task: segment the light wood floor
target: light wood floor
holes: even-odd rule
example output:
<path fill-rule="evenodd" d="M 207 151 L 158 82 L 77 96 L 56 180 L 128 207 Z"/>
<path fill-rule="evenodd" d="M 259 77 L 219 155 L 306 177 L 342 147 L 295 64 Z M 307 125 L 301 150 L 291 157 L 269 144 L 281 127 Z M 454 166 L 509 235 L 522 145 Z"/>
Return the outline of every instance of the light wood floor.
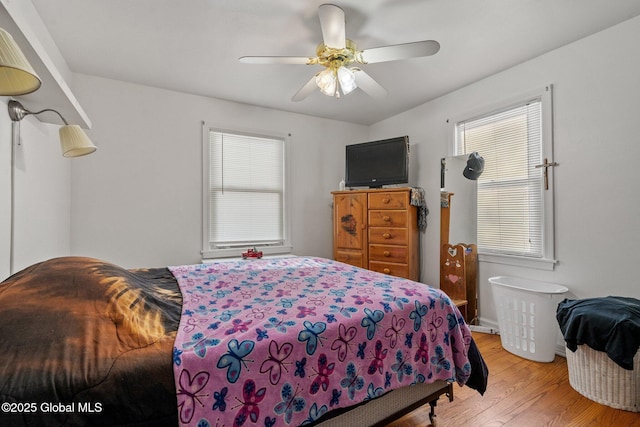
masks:
<path fill-rule="evenodd" d="M 489 368 L 489 381 L 486 393 L 482 397 L 478 392 L 467 387 L 454 386 L 454 401 L 450 403 L 445 396 L 441 397 L 436 408 L 437 427 L 462 427 L 471 426 L 494 427 L 500 426 L 527 427 L 555 426 L 559 427 L 610 426 L 623 427 L 640 426 L 640 414 L 611 408 L 592 401 L 582 396 L 571 387 L 568 380 L 568 372 L 565 357 L 556 356 L 554 362 L 548 363 L 535 362 L 515 356 L 502 348 L 499 335 L 474 333 L 474 338 Z M 430 405 L 426 405 L 413 412 L 386 427 L 403 427 L 430 426 L 428 415 Z"/>

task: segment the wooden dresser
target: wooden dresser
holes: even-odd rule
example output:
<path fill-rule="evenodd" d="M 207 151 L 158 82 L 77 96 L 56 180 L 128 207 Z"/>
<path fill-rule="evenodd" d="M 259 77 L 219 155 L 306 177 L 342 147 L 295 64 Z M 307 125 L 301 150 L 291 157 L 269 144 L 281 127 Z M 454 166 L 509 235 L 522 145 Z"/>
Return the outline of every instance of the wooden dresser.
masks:
<path fill-rule="evenodd" d="M 334 260 L 343 262 L 360 267 L 417 281 L 419 280 L 419 234 L 417 217 L 418 213 L 417 207 L 411 205 L 411 188 L 387 188 L 385 189 L 369 189 L 333 192 L 334 219 L 333 224 Z"/>

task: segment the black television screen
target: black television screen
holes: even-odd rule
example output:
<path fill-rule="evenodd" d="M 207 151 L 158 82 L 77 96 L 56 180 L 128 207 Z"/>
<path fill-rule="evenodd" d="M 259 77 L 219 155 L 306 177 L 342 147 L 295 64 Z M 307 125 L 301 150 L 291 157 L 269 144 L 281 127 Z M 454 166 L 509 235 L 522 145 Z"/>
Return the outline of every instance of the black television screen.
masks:
<path fill-rule="evenodd" d="M 377 188 L 387 185 L 408 183 L 408 166 L 409 144 L 408 136 L 403 136 L 383 140 L 354 144 L 346 146 L 345 185 L 349 187 L 369 186 L 371 188 Z"/>

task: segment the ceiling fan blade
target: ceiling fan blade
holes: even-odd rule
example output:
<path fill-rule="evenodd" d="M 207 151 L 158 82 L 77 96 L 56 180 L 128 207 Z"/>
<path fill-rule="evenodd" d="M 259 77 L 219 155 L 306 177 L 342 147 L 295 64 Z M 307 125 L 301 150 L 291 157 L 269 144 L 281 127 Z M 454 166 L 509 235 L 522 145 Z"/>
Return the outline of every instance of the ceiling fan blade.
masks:
<path fill-rule="evenodd" d="M 304 99 L 316 89 L 318 88 L 316 81 L 316 77 L 318 73 L 317 73 L 292 97 L 292 101 L 296 102 L 304 100 Z"/>
<path fill-rule="evenodd" d="M 343 10 L 338 6 L 330 4 L 324 4 L 319 7 L 318 12 L 323 36 L 324 44 L 329 47 L 341 49 L 345 48 L 346 44 L 345 15 Z"/>
<path fill-rule="evenodd" d="M 355 67 L 351 69 L 354 71 L 355 79 L 357 86 L 369 95 L 375 98 L 382 98 L 386 97 L 387 93 L 386 89 L 385 89 L 370 76 L 362 70 Z"/>
<path fill-rule="evenodd" d="M 283 64 L 304 65 L 308 65 L 312 64 L 315 58 L 305 57 L 281 56 L 244 56 L 239 58 L 239 62 L 249 64 Z"/>
<path fill-rule="evenodd" d="M 437 41 L 431 40 L 423 41 L 394 45 L 373 48 L 364 50 L 361 54 L 361 56 L 365 63 L 374 63 L 398 60 L 407 59 L 417 57 L 421 57 L 433 55 L 439 51 L 440 45 Z"/>

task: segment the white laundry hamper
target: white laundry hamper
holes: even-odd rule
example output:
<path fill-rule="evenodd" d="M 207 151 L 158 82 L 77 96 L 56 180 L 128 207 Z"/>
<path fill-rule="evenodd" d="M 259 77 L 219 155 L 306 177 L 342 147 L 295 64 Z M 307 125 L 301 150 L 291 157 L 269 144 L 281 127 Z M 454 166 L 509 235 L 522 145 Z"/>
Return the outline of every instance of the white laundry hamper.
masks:
<path fill-rule="evenodd" d="M 559 328 L 556 321 L 555 314 L 557 305 L 564 293 L 568 292 L 568 288 L 562 285 L 523 278 L 504 276 L 496 276 L 488 279 L 492 286 L 493 293 L 498 319 L 501 341 L 503 348 L 514 354 L 527 359 L 539 362 L 550 362 L 554 360 Z"/>

